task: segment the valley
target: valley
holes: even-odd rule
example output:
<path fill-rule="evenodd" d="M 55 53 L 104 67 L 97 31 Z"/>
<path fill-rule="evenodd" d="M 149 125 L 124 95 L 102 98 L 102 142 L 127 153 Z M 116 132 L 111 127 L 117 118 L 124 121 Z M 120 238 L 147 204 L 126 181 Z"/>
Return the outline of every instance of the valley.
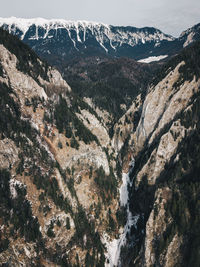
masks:
<path fill-rule="evenodd" d="M 198 267 L 200 262 L 199 225 L 200 218 L 199 209 L 199 167 L 199 134 L 200 44 L 198 38 L 199 24 L 183 33 L 179 38 L 174 38 L 153 28 L 118 27 L 80 22 L 76 24 L 64 21 L 28 20 L 12 20 L 0 20 L 5 29 L 0 29 L 0 159 L 0 262 L 2 266 L 122 266 L 146 267 L 159 266 L 191 266 Z M 146 64 L 135 60 L 149 58 L 152 47 L 156 48 L 151 56 L 170 55 L 163 61 Z M 69 54 L 62 55 L 67 43 Z M 83 53 L 84 44 L 89 47 Z"/>

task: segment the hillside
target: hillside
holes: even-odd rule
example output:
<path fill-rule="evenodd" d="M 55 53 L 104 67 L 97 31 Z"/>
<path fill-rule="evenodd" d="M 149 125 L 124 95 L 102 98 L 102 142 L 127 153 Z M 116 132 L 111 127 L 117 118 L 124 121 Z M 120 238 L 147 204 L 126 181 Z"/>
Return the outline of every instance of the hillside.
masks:
<path fill-rule="evenodd" d="M 74 94 L 69 86 L 62 78 L 59 72 L 41 61 L 31 49 L 16 38 L 1 29 L 0 34 L 0 92 L 1 96 L 0 135 L 0 230 L 0 263 L 9 266 L 71 266 L 86 265 L 90 262 L 95 266 L 104 266 L 105 260 L 104 234 L 109 239 L 118 232 L 121 223 L 116 214 L 120 213 L 117 188 L 120 181 L 116 176 L 116 164 L 108 133 L 103 120 L 89 105 Z"/>
<path fill-rule="evenodd" d="M 99 108 L 109 113 L 112 118 L 109 122 L 108 127 L 111 129 L 114 124 L 128 109 L 131 105 L 134 98 L 140 94 L 145 95 L 146 89 L 155 72 L 158 67 L 157 66 L 138 63 L 130 58 L 111 59 L 95 57 L 72 60 L 66 65 L 59 66 L 62 75 L 68 82 L 73 89 L 74 92 L 82 98 L 85 98 Z"/>
<path fill-rule="evenodd" d="M 143 104 L 140 118 L 134 131 L 130 131 L 133 118 L 131 119 L 132 110 L 130 109 L 125 116 L 130 117 L 130 123 L 125 127 L 121 123 L 115 126 L 120 134 L 115 134 L 114 144 L 126 144 L 127 149 L 135 159 L 134 169 L 129 171 L 129 213 L 134 222 L 121 249 L 121 266 L 199 266 L 200 262 L 199 213 L 199 196 L 200 192 L 199 157 L 200 153 L 199 140 L 199 120 L 200 100 L 199 96 L 200 82 L 200 67 L 199 62 L 200 43 L 197 42 L 167 63 L 159 73 L 149 89 Z"/>

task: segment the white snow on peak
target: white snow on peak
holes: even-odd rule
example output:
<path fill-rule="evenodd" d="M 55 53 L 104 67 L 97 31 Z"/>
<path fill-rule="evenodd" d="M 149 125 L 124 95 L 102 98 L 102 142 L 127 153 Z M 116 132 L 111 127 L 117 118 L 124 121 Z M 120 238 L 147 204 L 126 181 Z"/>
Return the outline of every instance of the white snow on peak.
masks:
<path fill-rule="evenodd" d="M 107 50 L 104 46 L 103 44 L 103 40 L 104 34 L 102 36 L 101 32 L 105 33 L 110 31 L 110 26 L 106 24 L 102 23 L 87 21 L 73 21 L 61 19 L 52 19 L 46 20 L 48 19 L 38 18 L 27 19 L 21 18 L 11 17 L 9 18 L 0 18 L 0 27 L 4 25 L 8 25 L 8 31 L 11 33 L 15 33 L 16 29 L 18 29 L 22 32 L 21 39 L 22 41 L 24 38 L 26 33 L 32 25 L 36 25 L 36 32 L 34 36 L 30 37 L 31 40 L 42 38 L 44 39 L 47 38 L 50 30 L 66 29 L 68 31 L 69 37 L 72 41 L 74 45 L 75 49 L 76 47 L 76 41 L 73 36 L 73 39 L 71 36 L 70 30 L 72 30 L 73 29 L 76 33 L 78 42 L 85 42 L 86 36 L 86 31 L 89 30 L 95 35 L 97 40 L 104 49 Z M 44 35 L 39 37 L 38 34 L 38 28 L 42 28 L 46 31 Z M 80 31 L 83 31 L 83 36 L 81 41 Z"/>
<path fill-rule="evenodd" d="M 158 56 L 153 56 L 143 59 L 138 60 L 138 62 L 143 63 L 149 63 L 162 60 L 163 59 L 169 56 L 167 55 L 162 55 Z"/>
<path fill-rule="evenodd" d="M 51 19 L 37 18 L 33 18 L 29 19 L 23 18 L 9 17 L 11 18 L 0 18 L 0 27 L 4 24 L 11 26 L 13 25 L 23 32 L 23 33 L 27 31 L 31 25 L 35 25 L 36 27 L 49 28 L 53 29 L 52 28 L 56 29 L 61 28 L 76 28 L 83 27 L 81 28 L 103 27 L 107 28 L 109 27 L 107 24 L 95 22 L 87 21 L 75 21 L 60 19 Z"/>
<path fill-rule="evenodd" d="M 29 18 L 31 19 L 24 18 L 20 18 L 14 17 L 4 18 L 0 17 L 0 20 L 1 24 L 4 23 L 9 25 L 12 24 L 18 25 L 26 27 L 31 25 L 34 24 L 40 26 L 48 25 L 51 24 L 56 25 L 54 24 L 61 25 L 70 25 L 77 26 L 81 25 L 86 27 L 87 26 L 91 25 L 98 26 L 102 26 L 108 27 L 108 25 L 103 23 L 88 21 L 82 20 L 78 21 L 74 21 L 62 19 L 46 19 L 38 17 L 39 18 Z"/>

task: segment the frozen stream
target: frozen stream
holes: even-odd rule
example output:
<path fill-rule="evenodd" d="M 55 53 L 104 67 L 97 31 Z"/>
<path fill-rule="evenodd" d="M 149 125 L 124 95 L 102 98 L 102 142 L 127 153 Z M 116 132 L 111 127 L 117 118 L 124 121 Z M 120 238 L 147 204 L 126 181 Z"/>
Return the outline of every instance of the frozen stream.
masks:
<path fill-rule="evenodd" d="M 122 184 L 119 190 L 120 196 L 120 205 L 123 206 L 127 206 L 127 221 L 122 233 L 120 235 L 118 239 L 114 239 L 110 242 L 108 241 L 106 235 L 104 239 L 107 249 L 107 253 L 106 257 L 109 261 L 109 263 L 106 263 L 105 266 L 108 267 L 121 266 L 120 260 L 120 256 L 121 248 L 125 245 L 126 245 L 127 238 L 126 237 L 129 233 L 131 229 L 131 226 L 136 225 L 137 221 L 138 221 L 139 215 L 137 216 L 133 216 L 129 208 L 129 202 L 128 185 L 132 186 L 131 182 L 130 181 L 129 173 L 133 170 L 135 162 L 133 158 L 129 165 L 130 169 L 128 174 L 124 173 L 123 172 L 122 179 Z"/>

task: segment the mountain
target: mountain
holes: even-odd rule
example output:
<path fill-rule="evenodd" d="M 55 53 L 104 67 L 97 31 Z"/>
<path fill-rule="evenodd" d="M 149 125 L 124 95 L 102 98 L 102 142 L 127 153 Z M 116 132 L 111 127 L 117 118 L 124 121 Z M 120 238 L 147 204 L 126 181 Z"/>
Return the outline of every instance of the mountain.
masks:
<path fill-rule="evenodd" d="M 199 37 L 200 29 L 200 24 L 198 24 L 190 28 L 183 32 L 182 33 L 179 38 L 182 43 L 183 43 L 183 47 L 185 47 L 196 41 L 200 40 L 200 35 Z"/>
<path fill-rule="evenodd" d="M 104 243 L 116 234 L 123 222 L 122 212 L 118 202 L 118 185 L 120 181 L 117 177 L 115 155 L 104 119 L 104 111 L 98 112 L 77 96 L 63 79 L 58 71 L 39 59 L 37 55 L 27 46 L 6 31 L 0 29 L 0 104 L 1 108 L 0 121 L 0 258 L 1 266 L 77 266 L 81 265 L 104 266 L 106 258 L 106 251 Z"/>
<path fill-rule="evenodd" d="M 184 47 L 191 43 L 200 39 L 199 35 L 200 27 L 198 24 L 182 33 L 179 38 L 175 38 L 162 32 L 156 28 L 150 27 L 138 28 L 130 26 L 115 26 L 92 22 L 82 21 L 75 22 L 58 19 L 47 20 L 42 18 L 26 19 L 12 17 L 10 18 L 0 18 L 0 25 L 11 33 L 18 36 L 21 40 L 33 48 L 36 53 L 51 63 L 51 64 L 59 66 L 60 64 L 75 58 L 96 56 L 117 57 L 127 57 L 146 62 L 157 61 L 175 55 Z"/>
<path fill-rule="evenodd" d="M 113 59 L 101 57 L 95 57 L 99 63 L 94 63 L 94 58 L 75 62 L 69 68 L 68 78 L 80 80 L 84 83 L 89 82 L 102 81 L 111 84 L 116 80 L 116 87 L 120 77 L 127 78 L 132 85 L 137 84 L 129 96 L 131 103 L 123 108 L 123 114 L 117 114 L 117 108 L 122 109 L 114 97 L 123 99 L 122 94 L 110 95 L 110 103 L 116 102 L 115 112 L 102 105 L 97 105 L 105 93 L 95 98 L 96 93 L 82 97 L 77 94 L 79 85 L 70 87 L 57 70 L 41 60 L 28 46 L 6 31 L 0 28 L 0 221 L 0 265 L 5 266 L 99 266 L 103 267 L 126 266 L 144 267 L 157 266 L 171 267 L 175 266 L 200 266 L 199 210 L 200 180 L 200 163 L 199 159 L 200 147 L 199 125 L 200 95 L 200 43 L 196 42 L 185 48 L 181 53 L 162 65 L 150 83 L 152 65 L 137 63 L 131 59 Z M 144 73 L 144 81 L 142 90 L 138 87 L 142 80 L 142 73 Z M 109 133 L 109 126 L 113 122 L 112 134 Z"/>
<path fill-rule="evenodd" d="M 149 28 L 138 29 L 133 27 L 116 27 L 98 23 L 84 22 L 71 22 L 62 20 L 24 19 L 11 18 L 9 19 L 0 19 L 0 25 L 11 33 L 18 36 L 23 42 L 27 44 L 39 55 L 53 65 L 57 67 L 65 80 L 67 80 L 75 93 L 81 98 L 85 97 L 100 109 L 106 110 L 112 118 L 107 121 L 107 125 L 111 135 L 112 133 L 113 122 L 117 121 L 130 106 L 134 97 L 140 93 L 144 94 L 148 83 L 152 77 L 156 67 L 138 63 L 132 59 L 118 58 L 118 56 L 122 56 L 125 50 L 131 50 L 136 46 L 145 46 L 143 50 L 148 50 L 146 46 L 157 44 L 164 40 L 173 40 L 173 38 L 164 34 L 157 29 Z"/>
<path fill-rule="evenodd" d="M 124 169 L 132 157 L 135 161 L 129 165 L 129 175 L 127 179 L 129 186 L 128 208 L 126 238 L 122 237 L 118 243 L 121 247 L 120 266 L 143 266 L 147 267 L 154 266 L 199 266 L 200 262 L 199 213 L 200 175 L 199 119 L 200 103 L 200 43 L 197 42 L 184 50 L 165 65 L 159 72 L 149 88 L 147 94 L 139 112 L 139 119 L 135 120 L 135 108 L 131 107 L 121 120 L 115 125 L 113 143 L 117 150 L 121 150 L 125 156 L 123 160 Z M 126 149 L 126 154 L 124 154 L 124 145 Z"/>
<path fill-rule="evenodd" d="M 137 28 L 129 26 L 125 27 L 119 26 L 112 26 L 100 23 L 80 21 L 76 22 L 61 20 L 47 20 L 38 18 L 34 19 L 22 19 L 13 17 L 11 18 L 0 18 L 0 26 L 17 36 L 36 51 L 39 55 L 55 64 L 55 61 L 64 61 L 75 57 L 76 56 L 99 56 L 104 55 L 114 57 L 127 57 L 139 59 L 153 55 L 160 55 L 160 46 L 171 46 L 168 44 L 172 42 L 176 39 L 169 35 L 164 34 L 159 30 L 151 27 Z"/>

